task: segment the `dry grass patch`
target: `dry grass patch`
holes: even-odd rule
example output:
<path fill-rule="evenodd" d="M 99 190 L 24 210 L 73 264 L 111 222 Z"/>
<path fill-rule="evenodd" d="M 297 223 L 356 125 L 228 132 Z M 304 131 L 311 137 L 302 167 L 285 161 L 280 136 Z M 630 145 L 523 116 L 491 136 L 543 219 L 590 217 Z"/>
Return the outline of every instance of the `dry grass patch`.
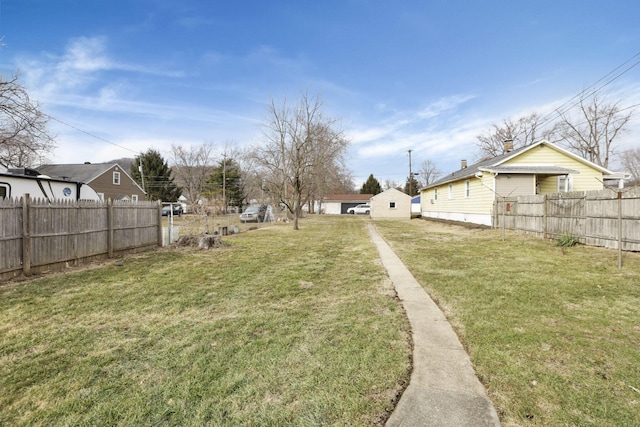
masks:
<path fill-rule="evenodd" d="M 422 220 L 407 222 L 378 222 L 377 227 L 425 288 L 443 308 L 470 354 L 479 376 L 488 389 L 505 426 L 554 426 L 558 425 L 609 426 L 637 425 L 640 418 L 640 317 L 640 256 L 632 253 L 625 254 L 623 271 L 617 270 L 617 252 L 581 246 L 561 249 L 555 242 L 509 233 L 503 242 L 500 230 L 473 230 Z"/>
<path fill-rule="evenodd" d="M 166 250 L 129 258 L 99 268 L 49 276 L 0 288 L 0 390 L 0 425 L 308 425 L 369 425 L 383 423 L 393 406 L 392 399 L 408 377 L 410 347 L 408 326 L 399 302 L 388 293 L 385 271 L 376 261 L 377 254 L 361 219 L 320 217 L 304 220 L 298 233 L 288 225 L 275 225 L 225 238 L 228 248 L 200 251 L 190 249 Z"/>

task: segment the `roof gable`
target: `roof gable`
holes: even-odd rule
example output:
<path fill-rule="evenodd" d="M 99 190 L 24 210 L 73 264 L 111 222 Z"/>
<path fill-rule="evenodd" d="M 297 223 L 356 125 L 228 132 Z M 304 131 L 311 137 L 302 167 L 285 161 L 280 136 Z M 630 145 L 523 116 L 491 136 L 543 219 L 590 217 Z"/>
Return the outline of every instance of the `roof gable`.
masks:
<path fill-rule="evenodd" d="M 587 160 L 582 157 L 545 140 L 542 140 L 537 142 L 513 151 L 511 152 L 504 158 L 499 159 L 493 166 L 499 166 L 510 161 L 514 158 L 523 154 L 539 146 L 543 145 L 560 153 L 577 161 L 601 172 L 604 174 L 611 174 L 612 172 L 601 166 Z"/>
<path fill-rule="evenodd" d="M 375 199 L 379 197 L 379 196 L 382 197 L 382 195 L 388 196 L 391 193 L 395 193 L 397 197 L 401 197 L 410 199 L 411 197 L 407 194 L 395 188 L 389 188 L 389 189 L 382 191 L 384 192 L 379 193 L 372 197 L 372 199 Z"/>
<path fill-rule="evenodd" d="M 127 172 L 126 170 L 116 163 L 85 163 L 83 164 L 49 164 L 38 167 L 38 172 L 52 177 L 63 178 L 88 184 L 107 173 L 113 169 L 118 168 L 118 172 L 122 173 L 145 194 L 144 191 Z"/>
<path fill-rule="evenodd" d="M 534 143 L 491 158 L 482 160 L 472 165 L 454 172 L 421 189 L 426 189 L 472 177 L 484 171 L 490 171 L 494 170 L 497 172 L 502 168 L 507 168 L 508 162 L 539 146 L 543 145 L 557 151 L 559 153 L 575 160 L 599 171 L 605 174 L 611 174 L 612 172 L 573 153 L 545 140 L 541 140 Z M 521 173 L 553 173 L 561 174 L 576 173 L 572 169 L 560 168 L 547 165 L 542 167 L 540 171 L 532 168 L 528 171 L 521 170 Z"/>
<path fill-rule="evenodd" d="M 37 168 L 40 173 L 53 177 L 58 177 L 75 180 L 81 182 L 88 183 L 107 172 L 110 168 L 117 166 L 117 164 L 97 164 L 88 163 L 84 164 L 45 164 Z"/>

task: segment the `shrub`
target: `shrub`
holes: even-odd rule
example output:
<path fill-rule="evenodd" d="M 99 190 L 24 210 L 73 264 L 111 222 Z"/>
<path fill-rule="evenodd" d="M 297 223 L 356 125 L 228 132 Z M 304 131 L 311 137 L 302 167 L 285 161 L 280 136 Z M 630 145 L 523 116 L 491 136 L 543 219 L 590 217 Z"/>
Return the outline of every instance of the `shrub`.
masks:
<path fill-rule="evenodd" d="M 578 244 L 580 244 L 579 238 L 571 234 L 567 233 L 563 233 L 558 236 L 557 235 L 556 241 L 557 245 L 563 247 L 572 247 Z"/>

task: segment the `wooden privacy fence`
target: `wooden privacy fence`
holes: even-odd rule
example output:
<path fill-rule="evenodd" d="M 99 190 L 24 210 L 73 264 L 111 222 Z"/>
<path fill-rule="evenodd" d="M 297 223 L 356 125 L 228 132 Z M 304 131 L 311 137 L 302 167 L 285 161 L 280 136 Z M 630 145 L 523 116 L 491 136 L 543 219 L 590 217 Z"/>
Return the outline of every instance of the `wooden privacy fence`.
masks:
<path fill-rule="evenodd" d="M 603 190 L 599 191 L 562 193 L 527 196 L 520 196 L 516 198 L 499 198 L 494 204 L 494 222 L 497 226 L 532 234 L 545 238 L 554 238 L 566 234 L 577 237 L 582 244 L 632 251 L 640 251 L 640 194 L 636 191 Z"/>
<path fill-rule="evenodd" d="M 103 259 L 126 253 L 149 249 L 159 246 L 162 242 L 160 205 L 156 202 L 124 202 L 120 201 L 94 202 L 89 201 L 69 202 L 50 202 L 45 200 L 31 199 L 26 195 L 21 200 L 0 200 L 0 279 L 11 277 L 61 269 L 68 265 L 75 265 L 97 259 Z"/>

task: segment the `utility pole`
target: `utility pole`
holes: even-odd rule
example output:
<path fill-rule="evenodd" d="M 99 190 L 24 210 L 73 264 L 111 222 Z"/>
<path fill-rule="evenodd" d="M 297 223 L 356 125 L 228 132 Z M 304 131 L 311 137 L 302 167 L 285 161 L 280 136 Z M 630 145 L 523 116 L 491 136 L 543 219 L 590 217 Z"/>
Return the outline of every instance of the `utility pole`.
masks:
<path fill-rule="evenodd" d="M 141 177 L 141 184 L 143 191 L 147 191 L 145 189 L 144 176 L 142 162 L 142 157 L 140 157 L 139 160 L 139 167 L 138 167 Z"/>
<path fill-rule="evenodd" d="M 223 206 L 223 213 L 227 213 L 226 189 L 226 151 L 223 155 Z"/>
<path fill-rule="evenodd" d="M 412 150 L 410 149 L 408 150 L 409 160 L 409 196 L 412 196 L 412 182 L 413 178 L 412 169 L 411 154 Z"/>

